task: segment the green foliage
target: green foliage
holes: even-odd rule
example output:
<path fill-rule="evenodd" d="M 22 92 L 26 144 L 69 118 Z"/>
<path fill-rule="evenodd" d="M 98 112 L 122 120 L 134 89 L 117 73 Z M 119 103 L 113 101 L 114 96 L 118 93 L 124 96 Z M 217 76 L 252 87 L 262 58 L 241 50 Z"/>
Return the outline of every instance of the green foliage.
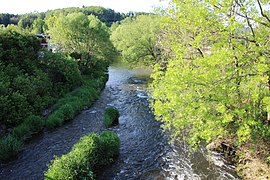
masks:
<path fill-rule="evenodd" d="M 0 24 L 2 24 L 6 26 L 10 25 L 8 24 L 13 24 L 17 25 L 19 20 L 19 16 L 17 15 L 5 13 L 0 13 Z"/>
<path fill-rule="evenodd" d="M 8 135 L 6 136 L 0 140 L 0 160 L 6 160 L 18 153 L 18 152 L 21 148 L 23 144 L 22 145 L 22 141 L 18 140 L 18 139 L 11 135 Z"/>
<path fill-rule="evenodd" d="M 151 88 L 153 97 L 152 103 L 156 117 L 164 121 L 164 128 L 169 129 L 175 138 L 182 137 L 195 147 L 202 141 L 209 142 L 219 137 L 225 137 L 229 134 L 235 134 L 239 144 L 249 141 L 251 137 L 261 136 L 269 140 L 269 125 L 267 125 L 266 112 L 270 112 L 268 108 L 270 101 L 264 98 L 269 96 L 269 54 L 264 52 L 269 50 L 268 39 L 270 22 L 267 15 L 262 15 L 258 7 L 258 1 L 246 1 L 239 3 L 235 1 L 202 1 L 190 0 L 184 1 L 174 0 L 168 16 L 164 18 L 162 37 L 166 37 L 160 43 L 161 49 L 165 50 L 163 59 L 167 62 L 156 64 L 154 76 L 154 81 Z"/>
<path fill-rule="evenodd" d="M 30 130 L 30 126 L 28 124 L 24 123 L 21 124 L 13 129 L 12 133 L 12 137 L 15 137 L 17 140 L 22 141 L 27 138 L 30 134 L 31 133 Z"/>
<path fill-rule="evenodd" d="M 97 17 L 98 17 L 98 19 L 104 23 L 108 26 L 109 26 L 114 22 L 121 21 L 125 16 L 125 15 L 118 13 L 111 9 L 107 9 L 99 6 L 88 6 L 90 7 L 76 8 L 68 8 L 53 10 L 49 10 L 46 14 L 46 16 L 47 18 L 51 16 L 58 16 L 62 14 L 65 15 L 69 15 L 67 14 L 82 12 L 83 14 L 87 16 L 89 15 L 93 15 Z"/>
<path fill-rule="evenodd" d="M 106 127 L 110 127 L 114 125 L 118 124 L 118 119 L 120 115 L 118 110 L 114 108 L 110 107 L 111 108 L 107 108 L 105 109 L 104 118 L 104 123 Z"/>
<path fill-rule="evenodd" d="M 44 120 L 39 116 L 34 115 L 30 115 L 25 119 L 24 124 L 25 124 L 29 127 L 30 127 L 31 132 L 34 133 L 40 132 L 42 129 L 44 124 Z"/>
<path fill-rule="evenodd" d="M 60 179 L 58 180 L 65 179 L 94 179 L 93 171 L 94 171 L 103 166 L 111 163 L 114 157 L 118 156 L 119 152 L 119 148 L 120 142 L 117 134 L 107 131 L 109 132 L 104 132 L 100 135 L 92 133 L 88 135 L 81 138 L 79 142 L 74 145 L 71 152 L 60 157 L 56 157 L 52 160 L 47 172 L 45 172 L 45 179 Z"/>
<path fill-rule="evenodd" d="M 32 27 L 33 28 L 32 32 L 36 34 L 40 34 L 45 32 L 46 28 L 46 26 L 45 21 L 39 18 L 37 20 L 36 18 L 33 22 Z"/>
<path fill-rule="evenodd" d="M 53 128 L 57 126 L 60 126 L 63 122 L 71 119 L 75 117 L 80 111 L 81 110 L 86 106 L 88 106 L 94 102 L 99 97 L 98 95 L 101 89 L 105 84 L 105 80 L 102 76 L 97 80 L 90 77 L 84 77 L 84 85 L 67 94 L 62 98 L 58 100 L 58 101 L 53 107 L 53 111 L 49 116 L 46 122 L 46 126 L 49 128 Z"/>
<path fill-rule="evenodd" d="M 99 154 L 99 165 L 97 165 L 103 167 L 101 166 L 107 165 L 113 162 L 114 161 L 113 157 L 117 157 L 119 155 L 120 143 L 119 136 L 118 138 L 117 134 L 111 131 L 105 131 L 100 134 Z M 111 158 L 108 158 L 109 157 Z"/>
<path fill-rule="evenodd" d="M 159 60 L 160 50 L 156 47 L 158 34 L 160 31 L 160 17 L 156 15 L 139 15 L 134 18 L 129 17 L 123 20 L 119 26 L 112 32 L 111 39 L 114 45 L 121 53 L 123 60 L 129 64 L 129 65 L 146 64 L 146 65 L 153 64 Z M 112 29 L 116 27 L 112 27 L 111 31 Z"/>
<path fill-rule="evenodd" d="M 32 134 L 40 132 L 42 130 L 44 123 L 43 119 L 41 117 L 33 115 L 29 115 L 24 122 L 19 125 L 13 129 L 11 133 L 7 135 L 0 139 L 0 161 L 8 160 L 10 158 L 18 153 L 22 146 L 25 139 L 29 138 Z"/>
<path fill-rule="evenodd" d="M 98 19 L 92 15 L 87 16 L 82 13 L 71 13 L 66 16 L 62 15 L 57 16 L 52 16 L 46 20 L 49 30 L 51 36 L 51 40 L 57 44 L 59 50 L 69 53 L 72 57 L 76 58 L 80 67 L 82 74 L 88 74 L 95 69 L 99 68 L 104 71 L 107 67 L 109 63 L 113 60 L 115 56 L 115 52 L 112 43 L 110 42 L 108 29 L 105 24 Z"/>
<path fill-rule="evenodd" d="M 64 56 L 63 54 L 59 53 L 57 53 L 45 52 L 43 58 L 39 58 L 40 64 L 40 68 L 44 71 L 48 73 L 48 76 L 51 82 L 53 83 L 52 92 L 55 92 L 55 96 L 59 98 L 59 94 L 62 95 L 67 92 L 81 85 L 82 83 L 82 79 L 78 64 L 72 58 Z"/>
<path fill-rule="evenodd" d="M 58 98 L 67 92 L 81 85 L 82 83 L 82 78 L 77 63 L 72 58 L 68 58 L 60 54 L 48 52 L 44 52 L 44 57 L 40 58 L 37 56 L 40 44 L 37 38 L 30 34 L 14 26 L 9 26 L 9 27 L 0 31 L 0 85 L 1 89 L 0 100 L 0 122 L 8 126 L 15 126 L 21 124 L 28 115 L 33 114 L 40 114 L 42 110 L 52 104 L 55 98 Z"/>

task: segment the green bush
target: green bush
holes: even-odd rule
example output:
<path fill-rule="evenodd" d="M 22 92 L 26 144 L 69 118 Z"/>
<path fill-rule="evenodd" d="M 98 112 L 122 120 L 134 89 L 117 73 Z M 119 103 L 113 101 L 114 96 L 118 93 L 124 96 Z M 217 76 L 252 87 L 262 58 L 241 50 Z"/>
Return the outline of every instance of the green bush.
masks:
<path fill-rule="evenodd" d="M 9 27 L 11 28 L 1 29 L 0 34 L 0 123 L 10 127 L 14 127 L 21 124 L 31 114 L 39 115 L 43 110 L 51 105 L 54 101 L 68 92 L 81 85 L 83 81 L 77 62 L 71 58 L 59 53 L 53 53 L 44 51 L 44 57 L 38 57 L 38 52 L 40 49 L 40 42 L 34 35 L 15 27 Z"/>
<path fill-rule="evenodd" d="M 56 157 L 52 160 L 47 172 L 45 172 L 45 179 L 53 179 L 62 180 L 71 179 L 69 180 L 76 179 L 94 179 L 94 174 L 92 173 L 99 168 L 112 162 L 115 157 L 119 154 L 119 150 L 120 142 L 118 137 L 116 133 L 110 132 L 105 132 L 99 135 L 92 133 L 88 135 L 81 138 L 80 141 L 73 146 L 72 151 L 67 154 L 60 157 Z"/>
<path fill-rule="evenodd" d="M 99 166 L 103 167 L 101 166 L 107 165 L 113 162 L 113 158 L 107 158 L 110 157 L 117 157 L 119 154 L 120 145 L 120 141 L 118 135 L 115 133 L 111 131 L 106 131 L 100 134 L 100 139 L 99 154 Z"/>
<path fill-rule="evenodd" d="M 20 140 L 11 135 L 8 135 L 6 136 L 0 140 L 0 160 L 3 161 L 8 159 L 17 154 L 21 148 L 23 144 L 24 143 Z"/>
<path fill-rule="evenodd" d="M 117 125 L 119 123 L 118 120 L 118 119 L 120 115 L 118 110 L 114 108 L 110 107 L 111 108 L 106 108 L 105 110 L 104 119 L 104 123 L 106 127 L 110 127 L 114 125 Z"/>

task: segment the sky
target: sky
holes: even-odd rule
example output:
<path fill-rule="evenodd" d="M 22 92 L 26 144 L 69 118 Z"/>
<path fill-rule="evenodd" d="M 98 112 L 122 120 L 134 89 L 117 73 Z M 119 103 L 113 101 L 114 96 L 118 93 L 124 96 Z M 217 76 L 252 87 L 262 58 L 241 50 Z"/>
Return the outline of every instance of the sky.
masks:
<path fill-rule="evenodd" d="M 94 6 L 101 6 L 106 8 L 110 8 L 116 11 L 116 12 L 125 13 L 132 11 L 137 12 L 150 12 L 152 11 L 154 6 L 158 6 L 162 4 L 157 0 L 0 0 L 0 13 L 21 14 L 28 13 L 36 11 L 40 12 L 44 12 L 48 10 L 63 8 L 67 7 L 71 7 Z"/>

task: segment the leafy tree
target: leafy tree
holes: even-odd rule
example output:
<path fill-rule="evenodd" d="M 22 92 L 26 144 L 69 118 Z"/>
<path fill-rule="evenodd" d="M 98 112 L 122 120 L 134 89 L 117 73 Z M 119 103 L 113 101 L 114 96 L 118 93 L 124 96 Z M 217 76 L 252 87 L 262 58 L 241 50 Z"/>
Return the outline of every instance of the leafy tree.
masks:
<path fill-rule="evenodd" d="M 40 19 L 36 19 L 36 21 L 35 19 L 32 25 L 33 33 L 37 34 L 44 33 L 45 29 L 46 31 L 46 26 L 44 20 Z"/>
<path fill-rule="evenodd" d="M 246 142 L 259 136 L 269 141 L 270 135 L 270 128 L 267 124 L 266 112 L 270 111 L 269 85 L 269 43 L 270 19 L 269 15 L 264 9 L 267 3 L 266 1 L 246 1 L 230 0 L 208 1 L 188 0 L 184 1 L 174 0 L 168 15 L 164 20 L 162 37 L 164 37 L 160 44 L 168 49 L 169 58 L 167 58 L 166 69 L 161 63 L 155 66 L 154 80 L 152 87 L 154 114 L 164 122 L 164 127 L 170 130 L 175 137 L 182 137 L 195 146 L 204 140 L 208 143 L 217 138 L 235 135 L 238 143 Z"/>
<path fill-rule="evenodd" d="M 18 23 L 18 25 L 20 28 L 27 29 L 31 29 L 33 24 L 35 20 L 39 18 L 39 14 L 33 13 L 31 14 L 26 14 L 22 15 Z"/>
<path fill-rule="evenodd" d="M 140 15 L 134 18 L 130 17 L 123 20 L 119 26 L 112 32 L 111 39 L 116 48 L 121 52 L 122 57 L 124 61 L 128 62 L 131 66 L 140 63 L 148 64 L 152 64 L 158 61 L 160 52 L 156 45 L 158 33 L 160 32 L 159 17 L 155 15 Z"/>
<path fill-rule="evenodd" d="M 70 53 L 74 58 L 78 59 L 79 63 L 84 70 L 88 70 L 100 63 L 105 67 L 107 67 L 108 62 L 112 61 L 114 57 L 114 49 L 112 44 L 109 38 L 109 32 L 107 26 L 99 20 L 93 15 L 86 16 L 82 13 L 72 13 L 66 16 L 61 15 L 58 17 L 53 16 L 47 19 L 46 21 L 48 25 L 52 41 L 55 42 L 60 50 Z"/>

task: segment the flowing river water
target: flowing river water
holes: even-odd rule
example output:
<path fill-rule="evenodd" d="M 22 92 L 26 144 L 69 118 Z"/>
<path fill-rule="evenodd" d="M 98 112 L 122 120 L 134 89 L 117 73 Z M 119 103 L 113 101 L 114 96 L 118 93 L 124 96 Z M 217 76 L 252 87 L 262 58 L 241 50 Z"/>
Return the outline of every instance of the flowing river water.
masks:
<path fill-rule="evenodd" d="M 109 80 L 101 93 L 100 98 L 94 105 L 89 108 L 82 111 L 74 120 L 55 130 L 51 131 L 46 130 L 27 143 L 24 148 L 14 160 L 4 164 L 0 164 L 0 180 L 43 179 L 43 172 L 47 170 L 47 165 L 54 155 L 60 156 L 69 152 L 74 144 L 83 136 L 91 132 L 100 132 L 106 129 L 103 124 L 103 115 L 106 107 L 115 106 L 120 112 L 119 125 L 109 129 L 119 134 L 121 144 L 120 155 L 116 163 L 108 167 L 97 175 L 97 179 L 117 179 L 121 180 L 132 179 L 158 180 L 167 179 L 208 179 L 238 179 L 234 172 L 232 167 L 226 163 L 223 157 L 213 152 L 210 158 L 203 147 L 198 152 L 191 152 L 185 144 L 180 142 L 168 143 L 169 137 L 164 133 L 160 127 L 160 122 L 154 120 L 154 117 L 149 108 L 148 97 L 146 90 L 146 79 L 143 75 L 147 75 L 147 71 L 143 69 L 129 70 L 125 68 L 115 67 L 109 67 Z"/>

